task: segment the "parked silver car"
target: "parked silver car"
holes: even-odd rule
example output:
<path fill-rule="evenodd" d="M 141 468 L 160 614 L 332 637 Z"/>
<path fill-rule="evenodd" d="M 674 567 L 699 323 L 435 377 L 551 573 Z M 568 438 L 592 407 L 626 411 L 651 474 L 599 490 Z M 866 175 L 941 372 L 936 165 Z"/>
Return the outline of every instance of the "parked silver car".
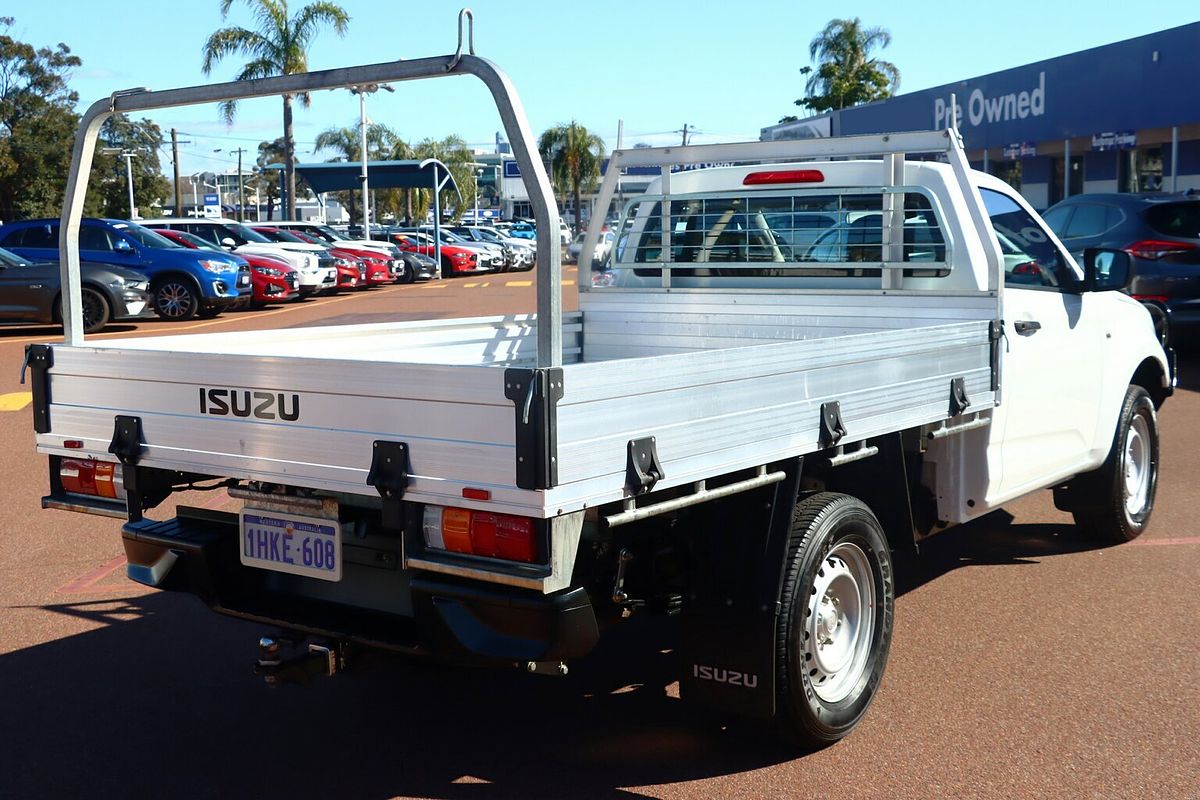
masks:
<path fill-rule="evenodd" d="M 0 321 L 61 323 L 60 286 L 60 272 L 58 262 L 32 262 L 4 249 L 0 249 Z M 153 316 L 148 289 L 149 279 L 143 274 L 121 266 L 92 262 L 82 262 L 81 271 L 83 318 L 85 332 L 92 333 L 114 320 Z"/>

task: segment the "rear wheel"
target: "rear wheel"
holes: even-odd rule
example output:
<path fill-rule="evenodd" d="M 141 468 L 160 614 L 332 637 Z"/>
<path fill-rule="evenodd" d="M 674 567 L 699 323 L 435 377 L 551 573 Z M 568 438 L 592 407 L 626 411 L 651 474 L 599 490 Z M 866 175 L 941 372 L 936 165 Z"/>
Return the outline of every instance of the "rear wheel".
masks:
<path fill-rule="evenodd" d="M 198 293 L 194 284 L 184 278 L 168 277 L 157 284 L 153 291 L 154 311 L 163 319 L 171 321 L 182 321 L 190 319 L 198 313 L 200 304 Z"/>
<path fill-rule="evenodd" d="M 782 614 L 777 632 L 776 653 L 779 719 L 785 734 L 804 747 L 822 747 L 842 739 L 858 724 L 872 701 L 884 674 L 893 626 L 894 590 L 892 567 L 886 537 L 871 510 L 852 496 L 821 492 L 804 499 L 797 505 L 789 540 L 785 579 L 780 599 Z"/>
<path fill-rule="evenodd" d="M 1156 415 L 1153 402 L 1145 388 L 1132 384 L 1126 392 L 1111 450 L 1104 464 L 1094 471 L 1077 477 L 1071 482 L 1070 495 L 1075 507 L 1071 509 L 1077 526 L 1088 534 L 1107 542 L 1120 543 L 1134 539 L 1146 529 L 1153 509 L 1156 492 L 1159 457 L 1159 441 Z"/>

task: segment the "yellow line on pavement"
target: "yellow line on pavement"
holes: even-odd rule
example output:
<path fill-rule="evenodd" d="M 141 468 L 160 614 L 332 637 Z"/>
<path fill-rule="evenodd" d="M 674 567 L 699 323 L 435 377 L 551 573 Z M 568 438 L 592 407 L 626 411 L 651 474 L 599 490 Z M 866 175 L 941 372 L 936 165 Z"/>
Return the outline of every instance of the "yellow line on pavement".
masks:
<path fill-rule="evenodd" d="M 32 392 L 13 392 L 15 393 L 0 394 L 0 411 L 17 411 L 23 409 L 32 402 Z"/>
<path fill-rule="evenodd" d="M 529 287 L 533 285 L 533 281 L 509 281 L 505 283 L 505 286 L 510 287 Z"/>
<path fill-rule="evenodd" d="M 164 327 L 131 331 L 122 331 L 92 334 L 86 337 L 85 343 L 104 338 L 142 338 L 146 335 L 160 334 L 171 335 L 181 332 L 254 319 L 237 314 L 225 316 L 214 320 L 186 325 L 163 323 Z M 313 303 L 293 303 L 285 307 L 272 310 L 263 315 L 262 319 L 272 320 L 287 313 L 307 308 L 320 307 Z M 62 334 L 49 337 L 27 337 L 16 339 L 0 339 L 0 344 L 25 343 L 37 343 L 41 342 L 55 344 L 63 342 Z M 322 306 L 353 299 L 357 294 L 349 294 L 341 296 L 319 299 L 319 305 Z M 377 294 L 392 291 L 399 287 L 386 287 L 373 293 Z"/>
<path fill-rule="evenodd" d="M 564 286 L 568 286 L 575 285 L 577 281 L 573 280 L 563 280 L 562 283 Z"/>
<path fill-rule="evenodd" d="M 481 284 L 477 283 L 466 283 L 462 284 L 464 288 L 476 288 Z"/>

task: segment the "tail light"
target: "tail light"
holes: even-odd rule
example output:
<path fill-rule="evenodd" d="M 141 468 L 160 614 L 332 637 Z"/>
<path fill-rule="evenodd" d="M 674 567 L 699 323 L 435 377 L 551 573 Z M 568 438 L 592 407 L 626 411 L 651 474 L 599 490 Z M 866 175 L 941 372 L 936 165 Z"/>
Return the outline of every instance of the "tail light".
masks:
<path fill-rule="evenodd" d="M 426 506 L 423 519 L 424 542 L 428 548 L 458 553 L 531 563 L 538 560 L 537 528 L 530 518 L 448 507 Z"/>
<path fill-rule="evenodd" d="M 1185 242 L 1154 240 L 1140 240 L 1129 245 L 1124 249 L 1134 257 L 1152 260 L 1157 260 L 1167 256 L 1176 255 L 1188 252 L 1197 248 L 1196 244 Z"/>
<path fill-rule="evenodd" d="M 815 183 L 824 181 L 824 174 L 819 170 L 806 169 L 802 170 L 774 170 L 748 173 L 743 180 L 743 185 L 749 186 L 760 185 L 804 183 Z"/>
<path fill-rule="evenodd" d="M 1151 295 L 1133 294 L 1133 298 L 1145 303 L 1152 303 L 1167 304 L 1169 297 L 1162 295 Z"/>
<path fill-rule="evenodd" d="M 122 477 L 122 467 L 118 464 L 87 459 L 75 459 L 63 458 L 60 464 L 59 475 L 64 490 L 71 493 L 114 499 L 125 499 L 126 495 Z"/>

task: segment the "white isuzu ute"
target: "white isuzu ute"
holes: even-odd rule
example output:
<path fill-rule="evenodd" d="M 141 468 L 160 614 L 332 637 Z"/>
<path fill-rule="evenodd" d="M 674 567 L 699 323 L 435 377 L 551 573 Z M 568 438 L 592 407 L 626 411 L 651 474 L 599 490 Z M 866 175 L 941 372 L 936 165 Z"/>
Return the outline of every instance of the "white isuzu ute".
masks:
<path fill-rule="evenodd" d="M 258 669 L 271 680 L 344 669 L 362 647 L 560 674 L 591 650 L 605 624 L 638 613 L 664 612 L 678 619 L 682 698 L 774 721 L 793 739 L 810 747 L 838 740 L 859 723 L 881 682 L 893 628 L 893 555 L 914 551 L 922 539 L 1035 490 L 1049 489 L 1089 535 L 1111 543 L 1133 538 L 1147 528 L 1159 469 L 1156 410 L 1173 389 L 1173 369 L 1142 306 L 1122 293 L 1130 261 L 1121 251 L 1089 251 L 1078 265 L 1020 195 L 998 180 L 970 169 L 954 130 L 821 140 L 615 151 L 592 218 L 603 218 L 624 167 L 659 166 L 662 178 L 623 206 L 617 241 L 597 285 L 581 287 L 578 312 L 563 313 L 559 248 L 551 236 L 538 239 L 538 314 L 498 317 L 144 338 L 85 340 L 82 330 L 77 236 L 96 134 L 107 115 L 170 106 L 446 76 L 475 75 L 491 90 L 543 231 L 560 227 L 551 189 L 515 90 L 494 64 L 461 49 L 454 55 L 163 92 L 116 93 L 84 116 L 61 223 L 66 341 L 29 347 L 37 448 L 50 459 L 47 507 L 119 516 L 132 580 L 197 596 L 219 613 L 276 626 L 307 645 L 292 656 L 268 639 Z M 179 506 L 173 518 L 153 514 L 172 492 L 218 486 L 245 503 L 239 514 Z"/>

